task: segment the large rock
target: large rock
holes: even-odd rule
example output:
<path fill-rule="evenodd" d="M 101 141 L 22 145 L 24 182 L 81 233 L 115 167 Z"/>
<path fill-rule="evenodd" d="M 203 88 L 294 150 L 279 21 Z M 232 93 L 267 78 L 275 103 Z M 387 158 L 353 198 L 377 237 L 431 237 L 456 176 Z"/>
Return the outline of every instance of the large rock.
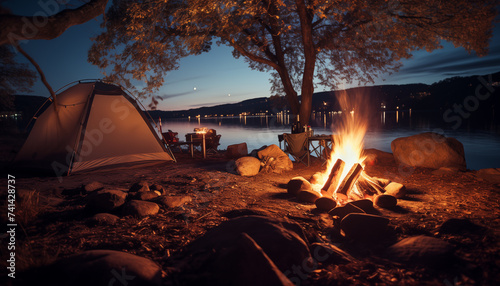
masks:
<path fill-rule="evenodd" d="M 124 285 L 133 286 L 138 285 L 151 286 L 162 285 L 162 269 L 154 262 L 148 259 L 131 254 L 112 250 L 92 250 L 57 260 L 49 266 L 33 270 L 28 280 L 32 281 L 26 281 L 26 285 L 51 285 L 55 286 L 72 285 L 77 286 L 100 285 Z"/>
<path fill-rule="evenodd" d="M 267 146 L 265 149 L 258 151 L 257 156 L 258 154 L 258 158 L 262 160 L 263 159 L 266 157 L 279 158 L 277 157 L 283 156 L 287 156 L 277 145 L 274 144 Z"/>
<path fill-rule="evenodd" d="M 85 184 L 84 189 L 85 192 L 88 193 L 99 190 L 103 189 L 104 187 L 102 183 L 95 181 L 92 182 L 87 184 Z"/>
<path fill-rule="evenodd" d="M 465 170 L 466 168 L 465 154 L 463 144 L 454 138 L 446 137 L 437 133 L 428 132 L 406 137 L 398 138 L 392 141 L 391 148 L 394 156 L 397 161 L 406 165 L 417 167 L 424 167 L 436 169 L 444 167 L 456 168 L 460 170 Z"/>
<path fill-rule="evenodd" d="M 244 157 L 242 157 L 236 160 L 235 164 L 237 173 L 242 176 L 254 176 L 258 174 L 261 166 L 261 162 L 256 158 L 248 156 Z"/>
<path fill-rule="evenodd" d="M 140 181 L 132 185 L 130 189 L 129 188 L 129 192 L 149 192 L 150 190 L 149 185 L 151 184 L 147 181 L 143 180 L 144 181 Z"/>
<path fill-rule="evenodd" d="M 228 145 L 226 152 L 226 157 L 229 158 L 234 159 L 239 158 L 244 156 L 248 156 L 248 148 L 246 143 L 242 143 L 238 144 Z"/>
<path fill-rule="evenodd" d="M 299 224 L 286 220 L 261 216 L 242 216 L 223 222 L 218 226 L 208 231 L 201 237 L 190 244 L 182 255 L 185 259 L 184 263 L 189 266 L 186 271 L 199 274 L 202 272 L 210 273 L 214 271 L 212 261 L 217 261 L 227 253 L 241 250 L 234 250 L 235 247 L 241 247 L 236 243 L 241 240 L 243 233 L 247 234 L 262 250 L 277 267 L 281 271 L 286 274 L 289 274 L 292 267 L 311 267 L 310 263 L 312 259 L 304 232 Z M 216 268 L 223 268 L 230 267 L 235 260 L 239 261 L 240 257 L 235 257 L 224 259 L 228 265 L 221 263 Z M 246 267 L 251 267 L 251 261 L 247 261 L 249 262 L 242 264 Z M 254 273 L 254 275 L 259 275 L 259 273 Z"/>
<path fill-rule="evenodd" d="M 136 200 L 132 200 L 123 206 L 123 215 L 131 215 L 137 217 L 142 217 L 150 215 L 154 215 L 158 213 L 159 209 L 159 207 L 156 203 L 145 201 Z"/>
<path fill-rule="evenodd" d="M 95 213 L 104 213 L 113 211 L 122 206 L 125 202 L 128 193 L 118 190 L 98 190 L 100 191 L 95 191 L 89 194 L 87 198 L 86 210 Z"/>
<path fill-rule="evenodd" d="M 446 261 L 452 258 L 453 250 L 452 246 L 448 243 L 439 239 L 422 235 L 420 236 L 410 237 L 402 240 L 388 248 L 387 253 L 390 258 L 397 261 L 411 263 L 409 264 L 435 265 L 446 264 Z"/>

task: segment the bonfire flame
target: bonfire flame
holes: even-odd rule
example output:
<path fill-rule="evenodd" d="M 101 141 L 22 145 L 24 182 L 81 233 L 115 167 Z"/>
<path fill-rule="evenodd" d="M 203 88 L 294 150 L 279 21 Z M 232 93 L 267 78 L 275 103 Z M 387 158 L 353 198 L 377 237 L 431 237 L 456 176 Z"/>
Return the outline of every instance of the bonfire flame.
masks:
<path fill-rule="evenodd" d="M 364 138 L 367 128 L 367 113 L 364 112 L 366 108 L 362 106 L 356 105 L 360 101 L 348 97 L 345 91 L 338 94 L 338 99 L 343 111 L 341 121 L 335 126 L 336 132 L 333 138 L 333 148 L 328 161 L 327 167 L 321 174 L 316 182 L 313 186 L 314 190 L 320 193 L 328 178 L 335 163 L 340 159 L 345 162 L 345 165 L 339 179 L 334 187 L 335 191 L 332 198 L 336 199 L 338 204 L 345 204 L 347 201 L 340 201 L 336 195 L 340 184 L 346 177 L 353 166 L 359 164 L 363 167 L 365 166 L 364 161 L 367 157 L 363 154 L 364 142 Z M 358 188 L 355 183 L 349 191 L 362 198 L 363 194 Z"/>

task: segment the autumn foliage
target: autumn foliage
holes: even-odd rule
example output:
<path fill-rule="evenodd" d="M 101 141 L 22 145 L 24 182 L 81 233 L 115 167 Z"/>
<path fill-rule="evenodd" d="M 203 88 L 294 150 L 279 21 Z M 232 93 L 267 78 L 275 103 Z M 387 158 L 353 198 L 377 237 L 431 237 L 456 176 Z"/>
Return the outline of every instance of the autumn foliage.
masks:
<path fill-rule="evenodd" d="M 209 51 L 213 44 L 231 46 L 235 57 L 244 57 L 251 68 L 261 71 L 271 71 L 272 93 L 286 96 L 292 112 L 300 115 L 301 124 L 308 123 L 311 112 L 312 95 L 316 84 L 335 89 L 340 82 L 351 82 L 370 83 L 379 74 L 397 70 L 401 59 L 410 58 L 412 51 L 419 49 L 432 50 L 440 48 L 442 40 L 449 41 L 479 55 L 486 55 L 499 0 L 410 0 L 406 1 L 384 0 L 263 0 L 170 0 L 115 0 L 106 15 L 105 32 L 96 37 L 94 44 L 89 52 L 89 60 L 107 72 L 108 78 L 130 86 L 133 79 L 147 82 L 145 92 L 151 92 L 163 85 L 166 72 L 177 68 L 180 58 Z"/>

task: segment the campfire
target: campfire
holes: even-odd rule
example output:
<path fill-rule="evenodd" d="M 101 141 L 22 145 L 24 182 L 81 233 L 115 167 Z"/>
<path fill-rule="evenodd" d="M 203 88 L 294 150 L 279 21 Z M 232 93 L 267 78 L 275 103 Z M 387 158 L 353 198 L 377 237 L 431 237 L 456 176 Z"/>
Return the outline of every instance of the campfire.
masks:
<path fill-rule="evenodd" d="M 328 211 L 337 206 L 343 206 L 350 202 L 367 199 L 382 207 L 394 207 L 397 203 L 397 198 L 404 189 L 403 185 L 396 183 L 391 183 L 387 180 L 369 176 L 364 170 L 367 161 L 363 151 L 365 134 L 367 129 L 367 122 L 364 110 L 358 106 L 353 106 L 352 102 L 344 92 L 339 98 L 339 102 L 344 110 L 342 120 L 336 127 L 337 133 L 333 139 L 334 144 L 325 170 L 317 173 L 308 181 L 300 177 L 293 178 L 288 185 L 292 188 L 298 188 L 296 195 L 303 201 L 315 202 L 319 209 Z M 305 181 L 309 182 L 309 186 Z"/>

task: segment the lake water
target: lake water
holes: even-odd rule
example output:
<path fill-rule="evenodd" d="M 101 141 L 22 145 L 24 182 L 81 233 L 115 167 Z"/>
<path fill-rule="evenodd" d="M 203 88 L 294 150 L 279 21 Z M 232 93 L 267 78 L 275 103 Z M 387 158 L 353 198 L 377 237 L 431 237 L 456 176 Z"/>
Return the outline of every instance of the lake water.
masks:
<path fill-rule="evenodd" d="M 433 131 L 459 140 L 464 146 L 467 165 L 468 169 L 476 170 L 484 168 L 500 168 L 500 124 L 489 122 L 464 122 L 460 128 L 452 129 L 443 124 L 438 114 L 401 112 L 383 112 L 372 117 L 365 138 L 365 148 L 373 148 L 388 152 L 391 152 L 390 142 L 396 138 L 409 136 L 424 132 Z M 240 117 L 192 118 L 162 120 L 162 127 L 164 132 L 169 129 L 179 133 L 180 141 L 185 141 L 185 134 L 193 132 L 194 128 L 204 127 L 216 129 L 221 136 L 219 149 L 226 149 L 228 145 L 246 142 L 249 150 L 257 149 L 264 145 L 279 144 L 277 134 L 290 133 L 289 116 L 244 116 Z M 336 122 L 341 119 L 339 114 L 317 114 L 311 124 L 314 134 L 330 134 L 335 133 Z"/>

